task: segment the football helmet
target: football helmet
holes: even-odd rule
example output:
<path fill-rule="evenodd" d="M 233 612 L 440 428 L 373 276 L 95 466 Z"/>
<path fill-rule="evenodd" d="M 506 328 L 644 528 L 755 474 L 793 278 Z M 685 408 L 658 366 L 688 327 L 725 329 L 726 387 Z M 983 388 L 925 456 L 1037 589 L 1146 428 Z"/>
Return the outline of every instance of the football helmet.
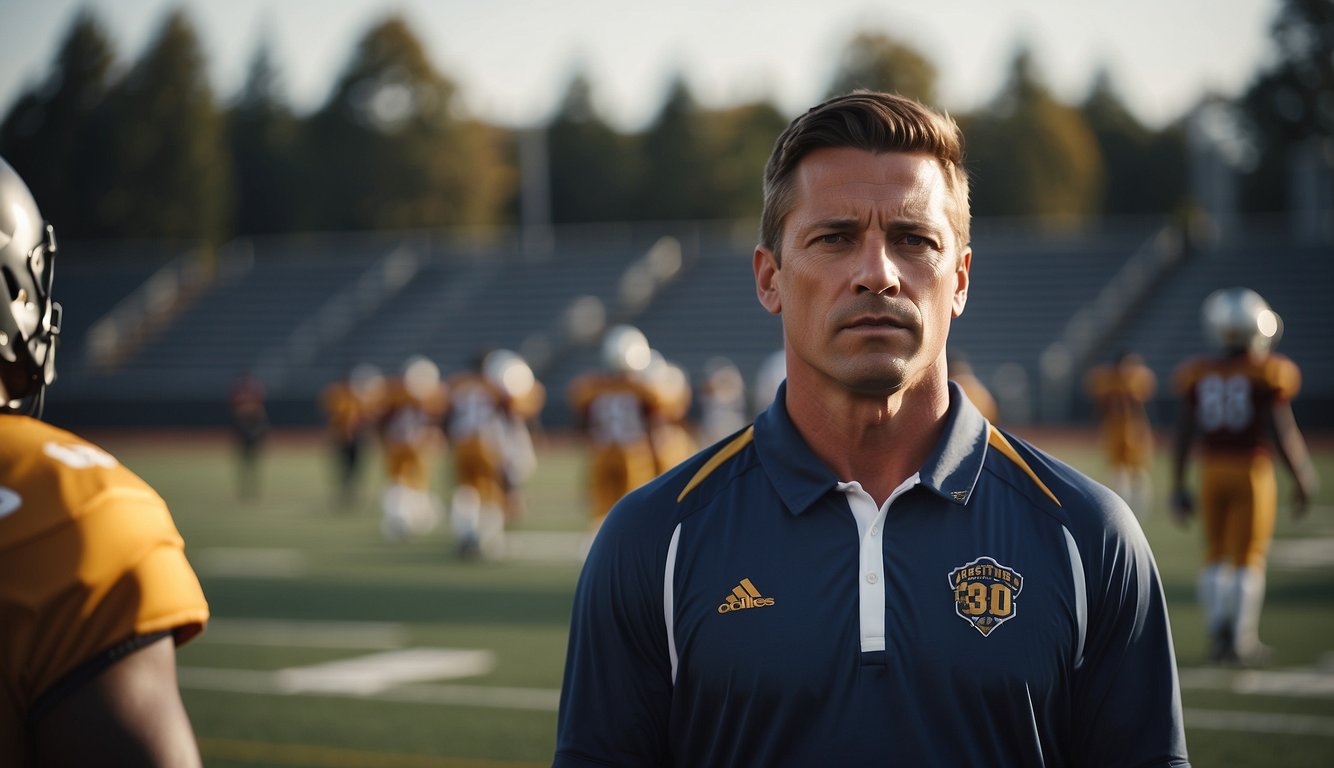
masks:
<path fill-rule="evenodd" d="M 488 353 L 483 360 L 482 369 L 487 379 L 500 388 L 511 398 L 520 399 L 527 396 L 532 390 L 535 384 L 535 377 L 529 365 L 519 354 L 507 349 L 497 349 Z"/>
<path fill-rule="evenodd" d="M 60 328 L 61 307 L 51 299 L 53 264 L 56 244 L 53 227 L 45 222 L 27 186 L 10 165 L 0 157 L 0 379 L 5 397 L 0 410 L 23 410 L 40 415 L 45 387 L 55 380 L 55 347 Z"/>
<path fill-rule="evenodd" d="M 1247 288 L 1236 287 L 1216 290 L 1205 299 L 1202 309 L 1202 319 L 1206 336 L 1213 345 L 1222 352 L 1233 354 L 1242 352 L 1260 354 L 1270 351 L 1279 341 L 1283 328 L 1281 319 L 1258 293 Z"/>
<path fill-rule="evenodd" d="M 652 351 L 644 334 L 636 327 L 622 324 L 614 326 L 608 330 L 604 336 L 602 350 L 603 362 L 608 369 L 623 373 L 641 372 L 648 367 L 652 358 Z"/>
<path fill-rule="evenodd" d="M 411 397 L 417 400 L 427 400 L 439 391 L 441 380 L 440 370 L 436 364 L 424 355 L 413 355 L 404 364 L 402 379 L 404 388 Z"/>

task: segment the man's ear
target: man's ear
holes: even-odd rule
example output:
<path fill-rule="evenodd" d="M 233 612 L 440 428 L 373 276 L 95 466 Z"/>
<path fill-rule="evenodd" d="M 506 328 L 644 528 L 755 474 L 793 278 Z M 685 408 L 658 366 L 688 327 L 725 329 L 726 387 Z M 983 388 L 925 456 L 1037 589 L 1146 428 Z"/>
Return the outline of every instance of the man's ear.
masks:
<path fill-rule="evenodd" d="M 780 314 L 782 309 L 781 296 L 777 282 L 779 268 L 775 254 L 763 245 L 756 247 L 753 258 L 753 267 L 755 276 L 757 297 L 764 308 L 772 314 Z"/>
<path fill-rule="evenodd" d="M 956 285 L 952 300 L 952 317 L 956 318 L 962 315 L 966 304 L 970 277 L 971 259 L 972 253 L 970 248 L 966 248 L 962 254 L 956 272 Z"/>

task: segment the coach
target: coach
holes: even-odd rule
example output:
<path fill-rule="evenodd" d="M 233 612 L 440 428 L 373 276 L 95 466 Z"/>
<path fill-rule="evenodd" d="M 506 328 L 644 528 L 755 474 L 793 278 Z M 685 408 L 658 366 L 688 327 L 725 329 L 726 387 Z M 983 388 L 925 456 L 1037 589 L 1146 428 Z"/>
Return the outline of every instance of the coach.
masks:
<path fill-rule="evenodd" d="M 753 257 L 757 295 L 765 309 L 782 317 L 788 378 L 771 407 L 749 427 L 624 498 L 611 512 L 589 555 L 576 593 L 554 766 L 1188 766 L 1177 676 L 1164 597 L 1153 557 L 1133 514 L 1115 494 L 986 421 L 946 376 L 946 343 L 951 320 L 963 313 L 970 285 L 968 184 L 959 129 L 951 119 L 900 96 L 860 91 L 822 103 L 794 121 L 779 138 L 765 172 L 761 240 Z"/>

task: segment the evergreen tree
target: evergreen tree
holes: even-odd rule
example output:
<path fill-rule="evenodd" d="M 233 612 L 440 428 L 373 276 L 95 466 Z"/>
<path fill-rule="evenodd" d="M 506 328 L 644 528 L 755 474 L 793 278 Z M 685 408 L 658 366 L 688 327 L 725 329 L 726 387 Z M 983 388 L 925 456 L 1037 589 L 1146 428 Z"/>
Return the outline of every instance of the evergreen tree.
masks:
<path fill-rule="evenodd" d="M 207 76 L 206 62 L 194 27 L 183 10 L 170 12 L 153 40 L 123 81 L 112 91 L 118 186 L 107 202 L 112 226 L 117 235 L 216 243 L 223 237 L 230 199 L 230 164 L 226 156 L 222 122 Z"/>
<path fill-rule="evenodd" d="M 711 178 L 717 201 L 711 217 L 758 219 L 762 205 L 762 181 L 764 168 L 777 137 L 786 127 L 789 121 L 771 102 L 759 102 L 709 113 L 706 125 L 708 155 L 713 158 Z"/>
<path fill-rule="evenodd" d="M 856 35 L 845 48 L 827 93 L 827 98 L 843 94 L 859 88 L 900 94 L 930 104 L 935 104 L 937 73 L 935 66 L 918 51 L 883 34 L 864 31 Z"/>
<path fill-rule="evenodd" d="M 1178 125 L 1156 132 L 1143 125 L 1128 109 L 1115 88 L 1109 71 L 1102 67 L 1096 74 L 1090 91 L 1081 108 L 1101 151 L 1106 172 L 1100 195 L 1100 211 L 1105 214 L 1169 214 L 1181 204 L 1186 193 L 1186 154 L 1183 129 Z"/>
<path fill-rule="evenodd" d="M 1288 176 L 1292 172 L 1290 153 L 1301 150 L 1312 156 L 1310 147 L 1323 145 L 1325 158 L 1334 156 L 1334 3 L 1329 0 L 1283 0 L 1271 28 L 1275 56 L 1272 64 L 1257 75 L 1241 101 L 1253 125 L 1254 140 L 1260 157 L 1248 179 L 1244 194 L 1244 205 L 1253 210 L 1276 210 L 1289 206 Z M 1331 162 L 1326 158 L 1326 173 Z"/>
<path fill-rule="evenodd" d="M 269 45 L 261 41 L 251 60 L 245 84 L 227 116 L 227 135 L 232 167 L 235 221 L 233 227 L 236 233 L 245 235 L 291 231 L 295 228 L 297 191 L 294 159 L 297 123 L 281 93 L 280 80 Z"/>
<path fill-rule="evenodd" d="M 587 75 L 581 72 L 573 77 L 548 128 L 548 144 L 552 213 L 554 223 L 587 222 L 623 220 L 631 217 L 631 195 L 637 181 L 636 158 L 631 140 L 618 132 L 603 120 L 594 105 L 592 85 Z"/>
<path fill-rule="evenodd" d="M 636 218 L 647 220 L 664 220 L 712 218 L 718 214 L 717 195 L 710 173 L 711 167 L 705 155 L 702 127 L 703 115 L 683 77 L 678 74 L 672 79 L 663 106 L 641 138 L 641 151 L 645 170 L 638 188 Z"/>
<path fill-rule="evenodd" d="M 77 13 L 53 60 L 44 83 L 23 93 L 0 125 L 0 152 L 29 185 L 43 212 L 63 237 L 103 236 L 110 233 L 108 214 L 103 204 L 117 183 L 114 173 L 107 100 L 115 64 L 115 53 L 104 28 L 89 9 Z"/>
<path fill-rule="evenodd" d="M 514 183 L 513 167 L 501 158 L 506 135 L 457 116 L 455 84 L 435 69 L 420 41 L 401 16 L 390 16 L 367 31 L 325 105 L 309 119 L 304 163 L 307 173 L 301 196 L 311 204 L 305 221 L 316 228 L 359 229 L 489 225 L 498 223 Z"/>
<path fill-rule="evenodd" d="M 972 195 L 974 216 L 1012 216 L 1035 217 L 1045 226 L 1053 228 L 1077 227 L 1096 213 L 1104 168 L 1096 139 L 1080 111 L 1060 103 L 1044 85 L 1028 48 L 1020 47 L 1014 58 L 1007 83 L 989 106 L 967 122 L 969 168 L 973 176 Z"/>

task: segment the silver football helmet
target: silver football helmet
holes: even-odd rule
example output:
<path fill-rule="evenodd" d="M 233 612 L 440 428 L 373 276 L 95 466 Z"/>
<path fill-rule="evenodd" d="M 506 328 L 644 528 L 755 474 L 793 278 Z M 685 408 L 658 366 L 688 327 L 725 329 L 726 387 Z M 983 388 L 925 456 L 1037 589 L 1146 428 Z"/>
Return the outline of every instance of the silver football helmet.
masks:
<path fill-rule="evenodd" d="M 17 410 L 40 414 L 45 387 L 55 380 L 55 349 L 60 328 L 61 308 L 52 298 L 53 257 L 56 251 L 54 228 L 44 220 L 28 187 L 10 165 L 0 157 L 0 382 L 4 396 L 0 410 Z"/>
<path fill-rule="evenodd" d="M 1281 338 L 1283 327 L 1281 319 L 1258 293 L 1246 288 L 1235 287 L 1215 291 L 1205 299 L 1202 309 L 1202 320 L 1206 336 L 1217 349 L 1226 353 L 1246 353 L 1262 354 L 1271 350 Z"/>
<path fill-rule="evenodd" d="M 535 385 L 536 381 L 533 371 L 521 355 L 507 349 L 496 349 L 486 354 L 482 364 L 483 373 L 487 379 L 504 391 L 511 398 L 519 399 L 528 395 Z"/>
<path fill-rule="evenodd" d="M 644 334 L 637 327 L 622 324 L 614 326 L 607 331 L 603 339 L 602 354 L 604 365 L 611 370 L 624 373 L 644 371 L 649 365 L 652 358 L 652 351 Z"/>

